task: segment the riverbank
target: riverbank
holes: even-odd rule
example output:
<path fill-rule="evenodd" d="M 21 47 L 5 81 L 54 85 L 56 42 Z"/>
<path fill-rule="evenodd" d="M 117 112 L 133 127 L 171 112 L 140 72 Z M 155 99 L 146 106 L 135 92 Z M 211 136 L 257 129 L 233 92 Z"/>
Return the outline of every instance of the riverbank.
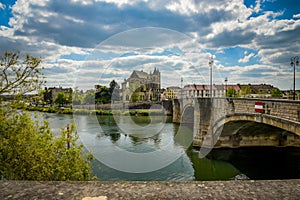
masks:
<path fill-rule="evenodd" d="M 74 200 L 91 199 L 86 197 L 95 197 L 92 199 L 106 199 L 110 200 L 117 199 L 298 199 L 300 195 L 300 179 L 295 179 L 291 180 L 266 180 L 254 181 L 250 180 L 246 181 L 215 181 L 167 182 L 83 182 L 47 182 L 25 181 L 0 181 L 0 199 L 70 199 Z"/>
<path fill-rule="evenodd" d="M 50 107 L 29 106 L 28 106 L 25 109 L 28 111 L 34 111 L 51 113 L 66 114 L 71 114 L 90 115 L 94 114 L 99 115 L 116 115 L 145 116 L 155 115 L 156 116 L 165 115 L 162 109 L 150 109 L 152 110 L 146 109 L 137 109 L 117 110 L 96 110 L 82 109 L 78 109 L 66 108 L 50 106 Z"/>

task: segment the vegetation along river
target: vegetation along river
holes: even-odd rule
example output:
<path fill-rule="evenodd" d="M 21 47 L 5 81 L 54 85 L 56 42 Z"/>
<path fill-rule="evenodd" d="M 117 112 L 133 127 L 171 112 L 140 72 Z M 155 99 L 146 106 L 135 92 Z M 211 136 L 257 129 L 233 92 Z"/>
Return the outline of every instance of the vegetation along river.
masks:
<path fill-rule="evenodd" d="M 176 134 L 180 128 L 184 133 L 184 137 L 191 137 L 192 131 L 189 127 L 185 127 L 172 123 L 170 118 L 165 119 L 164 123 L 157 123 L 151 124 L 148 116 L 123 116 L 122 119 L 115 119 L 111 116 L 100 116 L 94 117 L 86 115 L 78 115 L 76 119 L 77 130 L 80 137 L 79 142 L 83 143 L 86 149 L 91 150 L 96 158 L 92 165 L 93 173 L 98 176 L 99 180 L 108 181 L 161 181 L 174 180 L 178 181 L 201 180 L 262 179 L 283 179 L 300 178 L 300 148 L 284 147 L 286 148 L 265 147 L 226 149 L 215 149 L 204 158 L 199 158 L 198 151 L 190 147 L 185 149 L 181 141 L 176 141 Z M 48 120 L 51 128 L 55 133 L 59 133 L 61 128 L 73 122 L 73 115 L 68 115 L 48 113 L 42 113 L 44 119 Z"/>

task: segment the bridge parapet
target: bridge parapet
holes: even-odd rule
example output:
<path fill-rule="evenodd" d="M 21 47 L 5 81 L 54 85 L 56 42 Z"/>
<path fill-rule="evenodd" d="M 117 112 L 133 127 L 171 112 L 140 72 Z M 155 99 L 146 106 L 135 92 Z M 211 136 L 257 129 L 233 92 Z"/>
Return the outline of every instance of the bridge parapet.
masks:
<path fill-rule="evenodd" d="M 293 121 L 298 122 L 300 122 L 300 101 L 279 100 L 269 99 L 254 99 L 232 98 L 228 98 L 227 100 L 228 102 L 226 110 L 227 115 L 228 114 L 241 113 L 255 113 L 255 102 L 262 102 L 264 105 L 264 114 L 279 118 Z"/>

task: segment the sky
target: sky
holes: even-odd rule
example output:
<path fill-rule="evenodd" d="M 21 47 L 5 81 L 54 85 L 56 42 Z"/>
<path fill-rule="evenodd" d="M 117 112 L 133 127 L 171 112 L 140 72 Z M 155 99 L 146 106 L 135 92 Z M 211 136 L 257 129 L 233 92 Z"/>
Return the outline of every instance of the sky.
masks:
<path fill-rule="evenodd" d="M 290 64 L 291 57 L 300 56 L 300 6 L 298 0 L 192 0 L 66 0 L 0 0 L 0 52 L 1 56 L 6 51 L 20 51 L 41 58 L 48 87 L 57 86 L 87 89 L 92 88 L 96 84 L 108 85 L 110 81 L 114 79 L 120 84 L 129 77 L 133 70 L 142 70 L 149 73 L 158 68 L 161 73 L 162 87 L 179 86 L 190 84 L 210 84 L 210 67 L 212 67 L 213 84 L 224 84 L 224 79 L 228 78 L 228 84 L 271 84 L 282 89 L 288 90 L 293 88 L 293 68 Z M 300 89 L 300 65 L 296 69 L 296 89 Z M 209 60 L 213 58 L 213 65 L 209 65 Z"/>

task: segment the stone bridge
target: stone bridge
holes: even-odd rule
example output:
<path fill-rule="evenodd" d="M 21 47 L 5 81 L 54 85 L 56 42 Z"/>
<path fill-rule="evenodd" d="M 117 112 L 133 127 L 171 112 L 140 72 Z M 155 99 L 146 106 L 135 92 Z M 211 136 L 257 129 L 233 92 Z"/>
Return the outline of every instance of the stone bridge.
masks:
<path fill-rule="evenodd" d="M 279 100 L 271 99 L 257 99 L 235 98 L 195 98 L 193 99 L 174 99 L 172 103 L 173 105 L 173 122 L 184 124 L 193 124 L 193 146 L 222 147 L 258 146 L 300 146 L 300 101 Z M 255 104 L 257 108 L 261 110 L 255 110 Z"/>

